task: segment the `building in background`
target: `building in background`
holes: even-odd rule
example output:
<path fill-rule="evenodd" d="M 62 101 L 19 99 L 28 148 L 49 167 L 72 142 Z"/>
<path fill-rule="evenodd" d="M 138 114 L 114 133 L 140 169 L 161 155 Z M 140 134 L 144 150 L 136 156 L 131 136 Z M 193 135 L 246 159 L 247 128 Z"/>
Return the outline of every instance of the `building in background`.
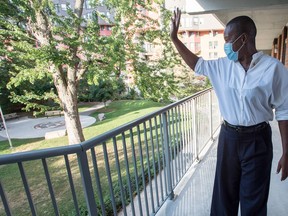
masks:
<path fill-rule="evenodd" d="M 213 14 L 191 15 L 186 13 L 186 6 L 191 3 L 191 1 L 185 0 L 165 0 L 165 6 L 168 10 L 173 11 L 178 7 L 182 12 L 180 27 L 179 29 L 180 39 L 186 46 L 189 49 L 194 53 L 206 59 L 214 59 L 225 56 L 224 48 L 224 39 L 223 35 L 224 31 L 224 26 Z"/>
<path fill-rule="evenodd" d="M 84 2 L 84 6 L 83 10 L 82 17 L 86 20 L 92 19 L 93 13 L 93 12 L 97 11 L 98 17 L 98 22 L 100 26 L 100 35 L 103 36 L 110 36 L 112 32 L 111 32 L 114 20 L 113 11 L 108 9 L 106 6 L 100 4 L 103 1 L 99 1 L 99 6 L 97 6 L 93 5 L 94 1 L 95 0 L 85 0 Z M 67 9 L 69 8 L 73 9 L 75 4 L 75 0 L 53 0 L 53 1 L 57 14 L 61 16 L 66 16 L 67 14 Z M 105 19 L 101 19 L 100 15 L 106 17 Z"/>

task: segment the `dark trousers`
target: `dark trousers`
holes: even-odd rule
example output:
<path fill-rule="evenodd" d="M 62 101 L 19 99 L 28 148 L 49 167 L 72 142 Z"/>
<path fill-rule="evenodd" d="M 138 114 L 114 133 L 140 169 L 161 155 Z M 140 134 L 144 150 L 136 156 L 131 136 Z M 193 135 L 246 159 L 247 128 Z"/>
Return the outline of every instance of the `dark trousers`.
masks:
<path fill-rule="evenodd" d="M 271 134 L 271 129 L 270 125 L 259 131 L 246 133 L 238 132 L 233 129 L 223 125 L 222 124 L 220 133 L 217 154 L 217 159 L 216 172 L 213 193 L 211 211 L 211 216 L 238 216 L 239 201 L 240 202 L 241 216 L 267 216 L 267 203 L 269 191 L 270 181 L 271 166 L 273 154 Z"/>

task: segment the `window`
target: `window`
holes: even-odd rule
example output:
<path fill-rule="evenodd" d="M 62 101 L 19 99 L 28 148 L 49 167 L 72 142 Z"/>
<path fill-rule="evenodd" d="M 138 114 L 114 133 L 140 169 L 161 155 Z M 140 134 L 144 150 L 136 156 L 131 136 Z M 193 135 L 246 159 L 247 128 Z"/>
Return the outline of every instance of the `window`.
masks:
<path fill-rule="evenodd" d="M 209 49 L 213 49 L 214 48 L 213 45 L 212 41 L 209 41 Z"/>
<path fill-rule="evenodd" d="M 202 18 L 199 19 L 199 24 L 203 24 L 204 23 L 204 19 Z"/>
<path fill-rule="evenodd" d="M 56 12 L 60 12 L 60 5 L 58 4 L 54 4 L 54 9 L 55 7 Z"/>
<path fill-rule="evenodd" d="M 110 31 L 112 30 L 112 27 L 111 26 L 107 26 L 107 30 Z"/>
<path fill-rule="evenodd" d="M 216 52 L 214 52 L 214 58 L 218 58 L 218 53 Z"/>
<path fill-rule="evenodd" d="M 190 43 L 190 48 L 192 52 L 195 52 L 195 43 L 193 42 Z"/>
<path fill-rule="evenodd" d="M 181 18 L 180 23 L 180 27 L 183 26 L 181 27 L 185 27 L 185 19 L 183 18 Z"/>
<path fill-rule="evenodd" d="M 90 12 L 84 15 L 83 16 L 84 19 L 87 20 L 91 20 L 93 16 L 92 12 Z"/>
<path fill-rule="evenodd" d="M 85 7 L 86 9 L 90 9 L 93 8 L 92 5 L 92 0 L 86 0 L 85 3 Z"/>
<path fill-rule="evenodd" d="M 201 46 L 199 42 L 195 42 L 195 52 L 196 52 L 200 51 L 201 47 Z"/>
<path fill-rule="evenodd" d="M 153 44 L 149 43 L 145 43 L 144 46 L 144 50 L 145 48 L 146 53 L 150 53 L 153 52 L 154 48 L 155 48 Z"/>
<path fill-rule="evenodd" d="M 213 52 L 209 52 L 209 59 L 212 59 L 213 57 Z"/>
<path fill-rule="evenodd" d="M 218 31 L 213 31 L 213 36 L 216 37 L 214 36 L 218 35 Z"/>
<path fill-rule="evenodd" d="M 199 18 L 197 17 L 193 17 L 193 24 L 195 25 L 199 25 Z"/>
<path fill-rule="evenodd" d="M 61 4 L 61 10 L 66 11 L 67 9 L 67 5 L 65 4 Z"/>
<path fill-rule="evenodd" d="M 218 41 L 214 41 L 214 49 L 217 49 L 218 47 Z"/>
<path fill-rule="evenodd" d="M 100 30 L 103 31 L 105 30 L 105 26 L 100 26 Z"/>

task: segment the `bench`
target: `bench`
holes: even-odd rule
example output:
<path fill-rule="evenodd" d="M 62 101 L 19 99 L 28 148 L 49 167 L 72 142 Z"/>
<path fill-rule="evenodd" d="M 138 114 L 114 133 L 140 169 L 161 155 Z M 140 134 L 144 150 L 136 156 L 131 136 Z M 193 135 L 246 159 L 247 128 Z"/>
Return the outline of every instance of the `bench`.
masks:
<path fill-rule="evenodd" d="M 67 132 L 65 128 L 64 130 L 60 130 L 47 132 L 45 134 L 45 139 L 52 139 L 62 137 L 67 135 Z"/>
<path fill-rule="evenodd" d="M 53 116 L 60 116 L 60 118 L 63 113 L 63 111 L 59 110 L 54 110 L 52 111 L 45 111 L 45 115 L 47 118 Z"/>
<path fill-rule="evenodd" d="M 105 119 L 106 118 L 104 113 L 100 113 L 99 115 L 98 113 L 98 119 L 101 121 Z"/>
<path fill-rule="evenodd" d="M 5 114 L 4 116 L 5 120 L 8 120 L 17 118 L 18 120 L 19 116 L 17 113 L 11 113 L 9 114 Z"/>

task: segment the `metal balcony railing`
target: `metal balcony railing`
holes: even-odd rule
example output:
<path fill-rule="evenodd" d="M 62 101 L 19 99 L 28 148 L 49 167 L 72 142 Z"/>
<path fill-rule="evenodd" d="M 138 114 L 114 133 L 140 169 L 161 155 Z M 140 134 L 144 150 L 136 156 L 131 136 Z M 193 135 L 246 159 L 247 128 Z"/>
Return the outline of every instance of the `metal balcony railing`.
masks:
<path fill-rule="evenodd" d="M 186 98 L 145 116 L 80 144 L 55 148 L 25 152 L 0 156 L 0 191 L 2 206 L 0 203 L 0 215 L 50 215 L 116 215 L 120 212 L 125 215 L 153 215 L 158 211 L 166 199 L 173 198 L 173 190 L 190 167 L 197 160 L 198 156 L 220 125 L 220 115 L 218 109 L 218 104 L 212 88 Z"/>

